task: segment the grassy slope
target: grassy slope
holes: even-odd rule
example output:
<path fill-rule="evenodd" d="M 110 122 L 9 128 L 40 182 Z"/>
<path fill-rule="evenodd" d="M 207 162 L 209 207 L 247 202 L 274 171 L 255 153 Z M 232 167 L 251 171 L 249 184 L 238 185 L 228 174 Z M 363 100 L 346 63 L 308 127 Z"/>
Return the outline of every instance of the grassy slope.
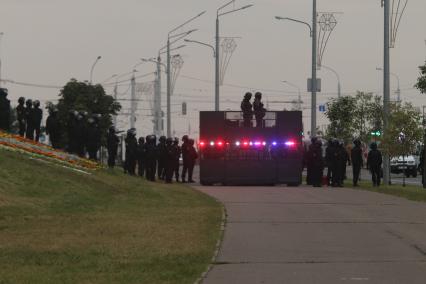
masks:
<path fill-rule="evenodd" d="M 221 206 L 215 201 L 200 193 L 179 185 L 167 186 L 156 183 L 147 183 L 138 178 L 124 176 L 118 171 L 99 171 L 90 176 L 74 172 L 70 170 L 33 160 L 21 155 L 0 150 L 0 283 L 191 283 L 200 275 L 210 261 L 219 233 L 221 217 Z"/>

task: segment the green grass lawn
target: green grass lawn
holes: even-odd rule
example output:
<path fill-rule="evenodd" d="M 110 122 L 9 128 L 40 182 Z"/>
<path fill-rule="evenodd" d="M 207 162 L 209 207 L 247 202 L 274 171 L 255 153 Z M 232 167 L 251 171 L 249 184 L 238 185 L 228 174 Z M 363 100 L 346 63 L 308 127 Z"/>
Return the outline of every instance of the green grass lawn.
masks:
<path fill-rule="evenodd" d="M 148 183 L 140 178 L 125 176 L 119 171 L 100 170 L 87 175 L 57 166 L 30 159 L 23 155 L 0 150 L 0 283 L 193 283 L 207 267 L 211 260 L 216 243 L 220 235 L 220 225 L 222 214 L 222 206 L 212 199 L 183 185 L 168 186 L 158 183 Z"/>

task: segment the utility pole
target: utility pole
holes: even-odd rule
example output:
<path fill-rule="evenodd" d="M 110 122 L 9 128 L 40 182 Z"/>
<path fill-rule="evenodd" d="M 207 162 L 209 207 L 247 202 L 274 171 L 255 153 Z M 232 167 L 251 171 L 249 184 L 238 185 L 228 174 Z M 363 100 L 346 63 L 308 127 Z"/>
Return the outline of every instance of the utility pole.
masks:
<path fill-rule="evenodd" d="M 161 101 L 161 58 L 159 54 L 156 62 L 157 70 L 157 78 L 155 94 L 154 101 L 154 133 L 157 137 L 161 136 L 162 132 L 161 125 L 162 118 Z"/>
<path fill-rule="evenodd" d="M 220 89 L 219 82 L 219 76 L 220 76 L 219 72 L 220 60 L 220 47 L 219 40 L 220 42 L 219 33 L 219 15 L 217 15 L 216 22 L 216 28 L 215 45 L 216 43 L 215 52 L 215 111 L 219 111 L 219 87 Z"/>
<path fill-rule="evenodd" d="M 117 101 L 118 93 L 118 86 L 117 81 L 114 88 L 114 101 Z M 113 123 L 115 128 L 117 128 L 117 115 L 115 115 L 113 119 Z"/>
<path fill-rule="evenodd" d="M 135 128 L 136 112 L 136 98 L 135 89 L 136 85 L 135 76 L 133 72 L 133 75 L 131 79 L 131 105 L 130 124 L 130 128 Z"/>
<path fill-rule="evenodd" d="M 383 0 L 384 14 L 384 64 L 383 68 L 384 82 L 383 88 L 384 94 L 383 93 L 384 111 L 384 132 L 388 131 L 389 121 L 389 113 L 390 91 L 390 0 Z M 383 170 L 384 174 L 383 176 L 384 180 L 384 184 L 387 185 L 390 183 L 390 164 L 389 155 L 386 153 L 384 153 Z"/>
<path fill-rule="evenodd" d="M 168 38 L 167 45 L 167 137 L 171 137 L 171 64 L 170 45 L 170 38 Z"/>
<path fill-rule="evenodd" d="M 312 82 L 311 91 L 312 95 L 311 118 L 311 136 L 316 136 L 316 124 L 317 123 L 316 116 L 316 108 L 317 100 L 316 96 L 317 90 L 317 1 L 313 0 L 313 8 L 312 31 Z"/>

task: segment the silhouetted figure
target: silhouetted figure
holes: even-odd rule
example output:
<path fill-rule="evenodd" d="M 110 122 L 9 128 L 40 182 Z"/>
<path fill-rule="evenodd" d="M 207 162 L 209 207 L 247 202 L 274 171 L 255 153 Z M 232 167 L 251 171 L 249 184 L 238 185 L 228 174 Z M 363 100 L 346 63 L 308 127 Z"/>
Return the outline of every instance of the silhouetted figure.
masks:
<path fill-rule="evenodd" d="M 86 152 L 85 148 L 87 141 L 87 129 L 86 122 L 84 117 L 82 113 L 78 114 L 77 115 L 75 123 L 75 124 L 73 136 L 75 138 L 76 146 L 75 152 L 81 157 L 85 157 Z"/>
<path fill-rule="evenodd" d="M 344 142 L 340 140 L 338 147 L 338 159 L 337 163 L 338 179 L 338 184 L 339 188 L 344 186 L 344 181 L 346 177 L 346 167 L 349 159 L 347 151 L 344 146 Z"/>
<path fill-rule="evenodd" d="M 114 127 L 110 127 L 107 138 L 108 161 L 108 167 L 110 168 L 114 168 L 116 159 L 119 142 L 119 139 L 117 135 Z"/>
<path fill-rule="evenodd" d="M 61 134 L 61 129 L 60 122 L 58 116 L 58 109 L 56 108 L 51 108 L 49 111 L 50 113 L 46 121 L 46 134 L 49 135 L 49 139 L 53 148 L 57 149 L 60 148 Z"/>
<path fill-rule="evenodd" d="M 24 97 L 20 97 L 18 100 L 18 105 L 16 108 L 17 119 L 19 128 L 19 134 L 22 138 L 23 137 L 25 136 L 26 126 L 26 116 L 25 99 Z"/>
<path fill-rule="evenodd" d="M 333 159 L 334 151 L 333 139 L 329 139 L 327 143 L 326 153 L 325 156 L 325 160 L 327 167 L 327 175 L 328 185 L 331 185 L 332 183 L 333 169 Z"/>
<path fill-rule="evenodd" d="M 353 186 L 358 186 L 358 183 L 361 169 L 363 165 L 363 158 L 362 154 L 363 154 L 361 147 L 361 141 L 357 139 L 354 142 L 355 147 L 351 149 L 351 155 L 353 174 Z"/>
<path fill-rule="evenodd" d="M 310 144 L 306 153 L 305 160 L 306 160 L 307 176 L 306 181 L 307 185 L 312 185 L 312 153 L 314 150 L 315 143 L 316 143 L 318 139 L 316 137 L 312 137 L 311 140 L 311 144 Z"/>
<path fill-rule="evenodd" d="M 425 182 L 424 167 L 425 166 L 424 163 L 425 159 L 424 158 L 425 152 L 424 147 L 426 146 L 423 146 L 423 147 L 420 154 L 419 168 L 421 172 L 422 178 L 422 182 L 423 186 Z"/>
<path fill-rule="evenodd" d="M 250 101 L 252 97 L 252 93 L 248 92 L 247 92 L 244 97 L 243 101 L 241 103 L 241 110 L 243 113 L 243 123 L 244 127 L 251 127 L 251 121 L 253 117 L 253 107 Z"/>
<path fill-rule="evenodd" d="M 88 119 L 87 132 L 87 137 L 86 148 L 88 152 L 89 155 L 89 159 L 93 160 L 97 160 L 97 154 L 100 148 L 101 144 L 101 132 L 99 127 L 95 120 L 96 119 L 92 117 Z"/>
<path fill-rule="evenodd" d="M 138 140 L 138 155 L 137 159 L 138 165 L 138 174 L 140 177 L 144 177 L 145 173 L 145 164 L 146 150 L 145 139 L 144 137 L 140 137 Z"/>
<path fill-rule="evenodd" d="M 188 181 L 189 183 L 193 183 L 195 182 L 193 179 L 193 172 L 198 155 L 194 146 L 195 143 L 193 139 L 189 139 L 188 142 L 189 143 L 188 148 Z"/>
<path fill-rule="evenodd" d="M 158 168 L 157 173 L 158 179 L 162 180 L 166 179 L 165 178 L 166 171 L 165 170 L 167 154 L 166 143 L 166 138 L 165 136 L 161 136 L 159 139 L 159 143 L 157 146 L 157 162 Z"/>
<path fill-rule="evenodd" d="M 179 140 L 176 136 L 176 138 L 174 138 L 173 145 L 175 148 L 174 166 L 174 173 L 176 181 L 177 182 L 179 182 L 179 174 L 180 164 L 181 148 L 179 145 Z"/>
<path fill-rule="evenodd" d="M 145 167 L 146 173 L 146 179 L 153 182 L 155 181 L 157 162 L 156 136 L 155 135 L 151 135 L 146 137 L 146 169 Z"/>
<path fill-rule="evenodd" d="M 135 175 L 137 154 L 137 145 L 136 132 L 134 128 L 131 129 L 127 131 L 127 136 L 125 140 L 126 154 L 126 161 L 125 161 L 127 173 L 131 175 Z"/>
<path fill-rule="evenodd" d="M 35 141 L 38 142 L 39 142 L 39 140 L 41 132 L 41 123 L 43 115 L 43 113 L 41 109 L 40 108 L 40 102 L 37 100 L 35 100 L 33 104 L 32 117 L 32 122 L 31 122 L 34 128 L 35 132 Z"/>
<path fill-rule="evenodd" d="M 181 153 L 182 153 L 183 165 L 182 174 L 181 178 L 183 183 L 187 182 L 186 181 L 186 175 L 188 171 L 189 165 L 189 139 L 188 135 L 184 135 L 182 138 Z"/>
<path fill-rule="evenodd" d="M 77 147 L 78 140 L 76 132 L 77 132 L 77 126 L 78 112 L 74 110 L 70 110 L 67 122 L 67 128 L 68 144 L 67 151 L 74 154 L 78 152 L 77 151 L 78 145 Z"/>
<path fill-rule="evenodd" d="M 314 141 L 309 149 L 308 154 L 308 162 L 310 165 L 311 173 L 310 177 L 310 181 L 313 187 L 321 187 L 322 185 L 323 170 L 324 166 L 322 154 L 322 143 L 319 139 Z"/>
<path fill-rule="evenodd" d="M 367 167 L 370 170 L 372 177 L 373 186 L 380 186 L 381 180 L 381 174 L 382 156 L 381 152 L 377 149 L 377 144 L 373 142 L 370 147 L 371 149 L 368 155 L 367 162 Z"/>
<path fill-rule="evenodd" d="M 258 91 L 255 95 L 255 99 L 253 103 L 253 107 L 254 113 L 256 120 L 256 127 L 260 127 L 259 128 L 263 127 L 263 118 L 264 118 L 266 114 L 266 110 L 264 107 L 264 105 L 261 100 L 262 98 L 262 94 L 259 92 Z"/>
<path fill-rule="evenodd" d="M 26 131 L 25 136 L 27 139 L 34 140 L 34 129 L 35 129 L 33 117 L 33 103 L 31 99 L 28 99 L 26 102 L 25 114 L 26 124 Z"/>
<path fill-rule="evenodd" d="M 171 138 L 167 138 L 165 143 L 166 147 L 165 164 L 165 179 L 166 183 L 172 183 L 173 175 L 175 167 L 175 160 L 177 148 L 173 145 L 173 139 Z"/>

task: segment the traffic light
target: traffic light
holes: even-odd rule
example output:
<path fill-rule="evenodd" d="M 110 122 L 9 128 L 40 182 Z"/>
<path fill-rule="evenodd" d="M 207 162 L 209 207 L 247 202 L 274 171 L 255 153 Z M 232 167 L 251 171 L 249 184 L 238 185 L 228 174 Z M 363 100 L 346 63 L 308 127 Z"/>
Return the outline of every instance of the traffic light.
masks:
<path fill-rule="evenodd" d="M 381 136 L 381 132 L 378 130 L 376 131 L 371 132 L 371 135 L 374 136 L 378 137 Z"/>
<path fill-rule="evenodd" d="M 182 115 L 187 115 L 187 104 L 188 103 L 184 102 L 182 104 Z"/>

